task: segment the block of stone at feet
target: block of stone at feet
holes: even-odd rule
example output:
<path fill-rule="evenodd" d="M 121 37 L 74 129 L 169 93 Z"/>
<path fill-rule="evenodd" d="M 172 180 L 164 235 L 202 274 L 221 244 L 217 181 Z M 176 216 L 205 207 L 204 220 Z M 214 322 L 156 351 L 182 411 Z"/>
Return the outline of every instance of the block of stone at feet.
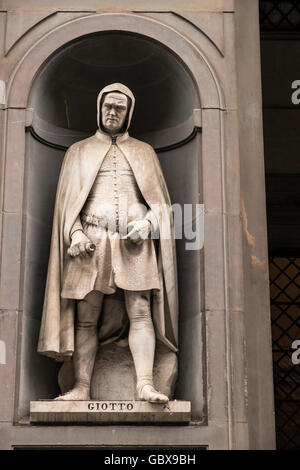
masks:
<path fill-rule="evenodd" d="M 86 423 L 90 424 L 129 423 L 168 423 L 189 424 L 191 417 L 191 404 L 187 401 L 171 401 L 166 404 L 154 404 L 143 401 L 126 400 L 112 401 L 97 401 L 93 400 L 87 401 L 67 401 L 41 400 L 30 402 L 30 422 L 39 424 L 44 423 Z"/>
<path fill-rule="evenodd" d="M 114 342 L 99 347 L 98 353 L 95 362 L 91 385 L 91 396 L 93 400 L 104 401 L 108 399 L 116 401 L 120 399 L 131 400 L 135 400 L 136 396 L 136 376 L 132 356 L 128 346 L 119 347 L 118 343 Z M 177 379 L 177 355 L 161 343 L 157 342 L 156 346 L 153 376 L 154 384 L 155 388 L 172 399 L 173 397 Z M 58 380 L 62 395 L 70 390 L 74 385 L 73 361 L 67 361 L 62 366 L 60 370 Z"/>

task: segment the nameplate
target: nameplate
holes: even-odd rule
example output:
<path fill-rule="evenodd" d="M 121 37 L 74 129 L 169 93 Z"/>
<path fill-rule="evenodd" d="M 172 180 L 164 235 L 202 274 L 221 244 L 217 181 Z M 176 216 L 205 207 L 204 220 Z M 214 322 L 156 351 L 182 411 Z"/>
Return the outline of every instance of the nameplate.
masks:
<path fill-rule="evenodd" d="M 102 424 L 106 423 L 132 423 L 136 422 L 151 423 L 155 422 L 158 423 L 188 423 L 191 418 L 191 407 L 190 402 L 184 401 L 171 401 L 166 404 L 153 404 L 142 401 L 128 401 L 124 400 L 116 401 L 92 401 L 54 401 L 41 400 L 30 402 L 30 421 L 33 423 L 90 423 Z"/>

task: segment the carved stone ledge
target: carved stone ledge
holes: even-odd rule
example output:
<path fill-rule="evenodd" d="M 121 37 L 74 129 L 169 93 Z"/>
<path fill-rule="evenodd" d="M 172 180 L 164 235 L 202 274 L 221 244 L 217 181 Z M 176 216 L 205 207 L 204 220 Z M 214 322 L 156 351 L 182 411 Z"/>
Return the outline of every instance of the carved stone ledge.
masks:
<path fill-rule="evenodd" d="M 191 417 L 191 404 L 187 401 L 171 401 L 167 404 L 153 404 L 142 401 L 127 401 L 123 400 L 117 401 L 53 401 L 40 400 L 30 402 L 30 422 L 34 424 L 57 424 L 61 423 L 78 424 L 99 424 L 126 423 L 166 423 L 189 424 Z"/>

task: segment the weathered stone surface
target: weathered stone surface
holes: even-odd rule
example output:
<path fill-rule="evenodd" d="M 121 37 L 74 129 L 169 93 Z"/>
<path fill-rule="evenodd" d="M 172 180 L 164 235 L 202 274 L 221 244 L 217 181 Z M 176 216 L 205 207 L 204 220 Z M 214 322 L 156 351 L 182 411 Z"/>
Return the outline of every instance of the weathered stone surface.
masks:
<path fill-rule="evenodd" d="M 210 212 L 205 212 L 204 232 L 205 247 L 204 256 L 204 280 L 206 287 L 205 294 L 206 310 L 220 310 L 224 309 L 225 290 L 224 267 L 223 240 L 222 230 L 223 220 L 222 214 Z"/>
<path fill-rule="evenodd" d="M 20 213 L 4 213 L 2 217 L 2 245 L 1 276 L 1 285 L 0 289 L 1 307 L 4 310 L 18 310 L 19 292 L 19 282 L 21 263 L 20 257 L 21 243 L 21 238 L 22 218 Z"/>
<path fill-rule="evenodd" d="M 56 13 L 51 10 L 40 11 L 33 11 L 29 12 L 21 11 L 8 11 L 7 15 L 6 30 L 5 52 L 8 53 L 15 43 L 33 27 L 46 18 L 50 15 Z"/>
<path fill-rule="evenodd" d="M 195 31 L 208 38 L 221 54 L 224 55 L 224 39 L 223 12 L 209 12 L 181 11 L 177 10 L 164 15 L 163 20 L 165 24 L 169 24 L 174 27 L 179 31 L 185 29 L 185 31 L 188 23 L 195 28 Z M 147 15 L 156 19 L 161 20 L 161 13 L 148 11 Z"/>
<path fill-rule="evenodd" d="M 18 212 L 22 210 L 22 201 L 24 178 L 24 168 L 25 164 L 24 159 L 24 155 L 22 151 L 22 146 L 25 145 L 25 134 L 24 130 L 25 120 L 25 109 L 9 109 L 7 115 L 7 138 L 10 144 L 6 149 L 5 162 L 5 170 L 6 178 L 4 184 L 4 210 L 7 212 Z"/>
<path fill-rule="evenodd" d="M 141 401 L 117 401 L 109 400 L 107 401 L 37 401 L 31 402 L 30 409 L 30 421 L 33 423 L 100 423 L 123 423 L 138 422 L 149 423 L 158 422 L 164 423 L 168 422 L 175 423 L 188 423 L 190 420 L 190 402 L 184 401 L 172 401 L 167 404 L 153 404 Z"/>
<path fill-rule="evenodd" d="M 131 353 L 127 345 L 122 347 L 115 343 L 110 343 L 99 348 L 95 363 L 91 386 L 91 395 L 94 400 L 135 400 L 135 389 L 136 377 Z M 160 343 L 157 343 L 155 356 L 154 371 L 154 384 L 157 389 L 171 398 L 173 397 L 177 378 L 177 355 Z M 65 393 L 73 387 L 74 378 L 73 371 L 73 361 L 66 361 L 60 369 L 58 380 L 62 393 Z"/>
<path fill-rule="evenodd" d="M 0 403 L 0 421 L 12 421 L 13 417 L 13 410 L 15 395 L 14 391 L 15 375 L 16 373 L 15 360 L 14 356 L 17 345 L 18 311 L 0 310 L 0 394 L 1 398 Z"/>
<path fill-rule="evenodd" d="M 234 11 L 234 0 L 200 0 L 189 0 L 188 5 L 180 0 L 175 0 L 170 4 L 170 0 L 155 0 L 151 3 L 147 0 L 132 0 L 125 2 L 122 0 L 116 0 L 112 6 L 110 0 L 103 0 L 101 3 L 101 10 L 115 11 L 122 10 L 136 11 L 153 10 L 163 11 L 172 7 L 175 10 L 187 10 L 196 11 L 200 10 L 215 11 Z M 64 2 L 63 7 L 64 11 L 72 10 L 73 11 L 78 11 L 98 10 L 100 6 L 98 0 L 89 0 L 85 2 L 81 0 L 68 0 Z M 52 9 L 62 9 L 62 4 L 57 0 L 49 2 L 45 2 L 41 4 L 40 0 L 31 0 L 26 2 L 26 9 L 38 10 L 44 8 L 49 8 L 49 3 L 50 3 Z M 24 10 L 24 4 L 18 0 L 2 0 L 1 4 L 2 10 Z"/>

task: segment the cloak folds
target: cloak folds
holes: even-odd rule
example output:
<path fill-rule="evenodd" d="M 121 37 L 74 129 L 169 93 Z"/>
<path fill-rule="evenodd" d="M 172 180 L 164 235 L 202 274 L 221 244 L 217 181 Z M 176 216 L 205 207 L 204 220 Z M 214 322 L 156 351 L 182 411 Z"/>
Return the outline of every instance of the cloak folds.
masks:
<path fill-rule="evenodd" d="M 74 323 L 75 313 L 75 300 L 62 298 L 61 294 L 63 279 L 64 261 L 68 257 L 67 250 L 71 243 L 70 232 L 89 194 L 98 172 L 111 144 L 111 138 L 98 130 L 92 137 L 73 144 L 66 153 L 63 163 L 58 184 L 54 214 L 52 236 L 44 303 L 38 348 L 38 352 L 61 361 L 72 355 L 74 351 L 75 335 Z M 117 137 L 117 145 L 127 159 L 133 171 L 135 178 L 144 199 L 156 217 L 159 228 L 158 266 L 160 281 L 160 289 L 153 292 L 152 311 L 152 317 L 157 338 L 173 351 L 177 351 L 178 339 L 178 305 L 176 257 L 173 222 L 170 199 L 158 158 L 150 145 L 132 138 L 126 132 Z M 98 124 L 99 120 L 101 99 L 104 93 L 111 91 L 120 91 L 131 98 L 131 107 L 126 127 L 129 127 L 134 104 L 134 97 L 128 88 L 120 84 L 114 84 L 103 89 L 98 98 Z"/>

